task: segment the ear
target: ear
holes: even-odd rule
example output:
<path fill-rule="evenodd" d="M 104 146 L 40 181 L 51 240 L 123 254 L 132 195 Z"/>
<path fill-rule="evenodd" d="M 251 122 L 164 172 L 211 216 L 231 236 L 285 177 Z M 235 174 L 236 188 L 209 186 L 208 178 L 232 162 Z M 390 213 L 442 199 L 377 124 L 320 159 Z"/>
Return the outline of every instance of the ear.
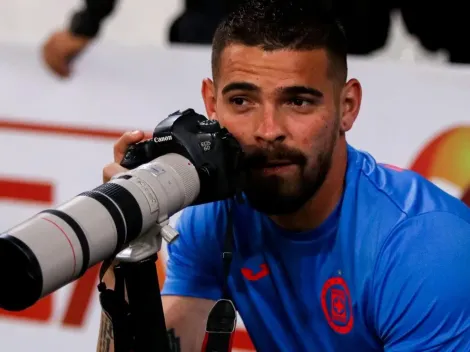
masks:
<path fill-rule="evenodd" d="M 202 96 L 204 103 L 206 111 L 207 117 L 210 119 L 215 119 L 216 117 L 216 93 L 215 86 L 212 80 L 208 78 L 207 78 L 203 80 L 201 90 Z"/>
<path fill-rule="evenodd" d="M 350 79 L 343 88 L 341 96 L 341 132 L 344 133 L 351 129 L 358 115 L 360 109 L 362 98 L 362 89 L 361 85 L 357 79 Z"/>

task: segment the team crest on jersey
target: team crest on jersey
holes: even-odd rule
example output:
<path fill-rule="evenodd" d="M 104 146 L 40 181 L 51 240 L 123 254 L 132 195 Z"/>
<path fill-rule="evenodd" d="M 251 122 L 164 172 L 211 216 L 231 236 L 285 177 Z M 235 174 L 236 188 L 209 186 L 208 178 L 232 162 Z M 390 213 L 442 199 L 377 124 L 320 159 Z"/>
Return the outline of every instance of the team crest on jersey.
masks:
<path fill-rule="evenodd" d="M 329 325 L 336 333 L 343 334 L 347 334 L 353 329 L 354 321 L 352 303 L 349 289 L 343 277 L 334 277 L 327 280 L 323 286 L 321 294 L 321 305 L 327 321 Z"/>

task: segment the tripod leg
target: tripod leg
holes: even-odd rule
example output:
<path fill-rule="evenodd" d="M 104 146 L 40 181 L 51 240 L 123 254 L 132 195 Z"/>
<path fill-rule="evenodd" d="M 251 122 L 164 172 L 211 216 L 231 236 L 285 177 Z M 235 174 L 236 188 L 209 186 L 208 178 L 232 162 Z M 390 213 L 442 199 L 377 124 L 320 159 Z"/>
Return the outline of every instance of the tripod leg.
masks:
<path fill-rule="evenodd" d="M 158 279 L 156 266 L 157 254 L 139 262 L 121 262 L 120 266 L 123 273 L 127 291 L 129 305 L 131 313 L 134 335 L 134 352 L 151 352 L 155 351 L 164 352 L 170 352 L 165 321 L 162 304 Z"/>

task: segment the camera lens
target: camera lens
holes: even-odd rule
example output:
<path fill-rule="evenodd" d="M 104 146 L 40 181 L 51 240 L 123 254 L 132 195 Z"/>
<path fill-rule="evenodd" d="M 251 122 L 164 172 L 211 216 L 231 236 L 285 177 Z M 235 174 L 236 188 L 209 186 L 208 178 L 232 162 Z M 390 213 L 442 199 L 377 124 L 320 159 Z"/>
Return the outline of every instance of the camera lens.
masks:
<path fill-rule="evenodd" d="M 12 311 L 17 311 L 25 309 L 31 305 L 41 296 L 42 288 L 42 276 L 39 264 L 35 256 L 25 244 L 15 237 L 7 235 L 0 236 L 0 281 L 3 285 L 0 289 L 0 296 L 1 308 Z"/>

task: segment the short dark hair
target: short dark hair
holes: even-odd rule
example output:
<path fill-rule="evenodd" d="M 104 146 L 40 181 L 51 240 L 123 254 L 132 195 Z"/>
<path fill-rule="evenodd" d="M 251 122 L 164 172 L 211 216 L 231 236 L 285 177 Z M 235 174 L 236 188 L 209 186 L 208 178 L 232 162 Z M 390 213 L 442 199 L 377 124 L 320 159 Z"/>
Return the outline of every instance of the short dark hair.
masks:
<path fill-rule="evenodd" d="M 212 45 L 212 72 L 215 80 L 219 70 L 220 60 L 223 50 L 231 44 L 240 44 L 248 46 L 259 47 L 267 51 L 272 51 L 281 49 L 304 50 L 325 49 L 329 59 L 329 72 L 331 76 L 345 81 L 347 77 L 347 46 L 346 37 L 342 26 L 331 10 L 325 6 L 326 1 L 316 0 L 246 0 L 222 20 L 215 32 Z"/>

